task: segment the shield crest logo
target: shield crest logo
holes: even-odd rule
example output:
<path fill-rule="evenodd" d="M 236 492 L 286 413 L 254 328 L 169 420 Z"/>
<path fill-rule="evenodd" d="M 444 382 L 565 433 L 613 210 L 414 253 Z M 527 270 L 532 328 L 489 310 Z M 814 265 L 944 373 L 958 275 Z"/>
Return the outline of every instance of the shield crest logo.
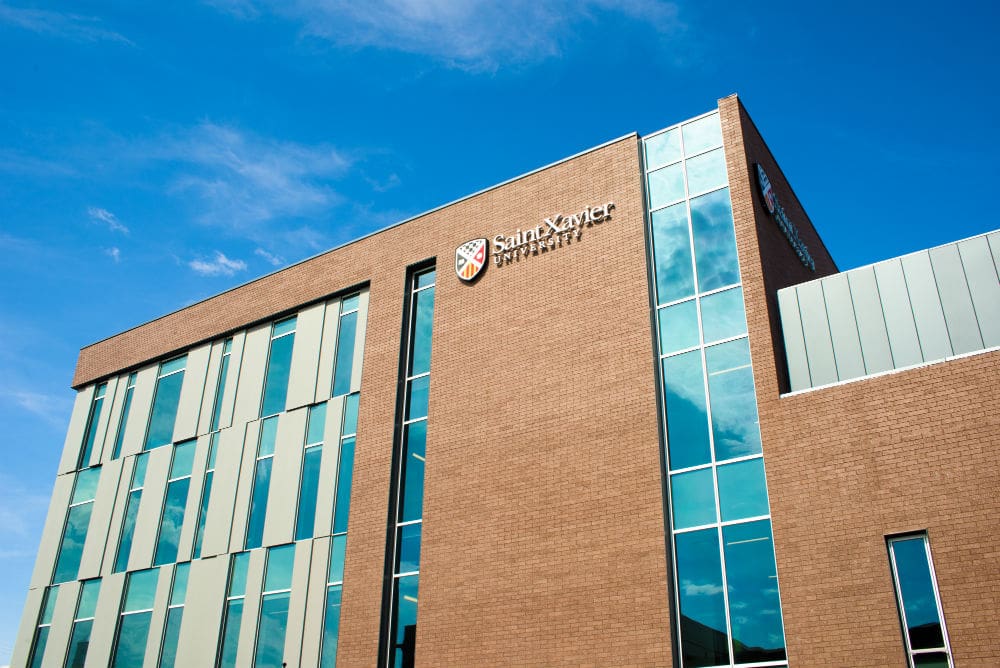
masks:
<path fill-rule="evenodd" d="M 767 209 L 770 214 L 774 215 L 776 208 L 776 199 L 771 185 L 768 178 L 760 164 L 756 164 L 758 181 Z"/>
<path fill-rule="evenodd" d="M 476 278 L 481 272 L 486 264 L 487 240 L 483 238 L 468 241 L 456 249 L 455 271 L 459 278 L 464 281 L 469 282 Z"/>

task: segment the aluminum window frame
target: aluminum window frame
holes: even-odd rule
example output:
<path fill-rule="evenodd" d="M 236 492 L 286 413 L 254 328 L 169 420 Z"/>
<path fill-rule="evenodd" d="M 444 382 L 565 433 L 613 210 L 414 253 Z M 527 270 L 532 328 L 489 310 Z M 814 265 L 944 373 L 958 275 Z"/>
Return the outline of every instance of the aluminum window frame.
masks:
<path fill-rule="evenodd" d="M 907 660 L 910 668 L 915 668 L 915 657 L 924 654 L 946 654 L 949 667 L 954 668 L 955 664 L 944 614 L 936 572 L 933 561 L 928 533 L 924 531 L 886 536 L 886 542 L 894 591 Z M 901 589 L 895 553 L 892 544 L 905 541 L 920 539 L 924 549 L 942 634 L 943 646 L 939 647 L 923 649 L 913 649 L 911 645 L 909 629 L 906 619 L 905 607 Z"/>

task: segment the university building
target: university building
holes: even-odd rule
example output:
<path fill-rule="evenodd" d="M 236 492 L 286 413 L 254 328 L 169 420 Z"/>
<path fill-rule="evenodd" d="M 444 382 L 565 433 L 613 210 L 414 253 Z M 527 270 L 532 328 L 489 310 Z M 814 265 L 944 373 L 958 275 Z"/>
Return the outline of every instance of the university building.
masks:
<path fill-rule="evenodd" d="M 709 113 L 647 136 L 629 135 L 503 183 L 81 349 L 73 383 L 77 396 L 12 660 L 16 667 L 471 666 L 996 666 L 1000 655 L 1000 464 L 1000 231 L 841 273 L 739 100 L 731 95 Z"/>

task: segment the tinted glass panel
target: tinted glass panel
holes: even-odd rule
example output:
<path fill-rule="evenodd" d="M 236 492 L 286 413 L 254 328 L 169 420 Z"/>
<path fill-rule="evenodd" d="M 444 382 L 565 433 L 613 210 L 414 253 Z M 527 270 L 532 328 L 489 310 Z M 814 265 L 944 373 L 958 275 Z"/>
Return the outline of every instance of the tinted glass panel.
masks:
<path fill-rule="evenodd" d="M 784 660 L 785 656 L 782 619 L 770 526 L 770 520 L 723 527 L 723 535 L 730 608 L 733 612 L 731 622 L 736 663 Z M 745 614 L 737 611 L 749 611 L 753 614 Z"/>
<path fill-rule="evenodd" d="M 680 132 L 677 128 L 644 140 L 646 152 L 646 169 L 654 169 L 661 166 L 681 159 Z"/>
<path fill-rule="evenodd" d="M 154 602 L 159 573 L 159 569 L 155 568 L 131 573 L 128 578 L 127 593 L 123 611 L 128 612 L 151 609 Z"/>
<path fill-rule="evenodd" d="M 278 416 L 263 419 L 260 426 L 260 439 L 258 447 L 258 457 L 273 455 L 276 445 L 276 439 L 278 423 Z"/>
<path fill-rule="evenodd" d="M 267 366 L 261 411 L 260 416 L 274 415 L 285 410 L 288 383 L 294 340 L 294 333 L 271 341 L 270 350 Z"/>
<path fill-rule="evenodd" d="M 757 411 L 749 352 L 748 341 L 746 338 L 706 348 L 705 352 L 712 409 L 712 425 L 715 442 L 716 460 L 721 461 L 731 458 L 760 453 L 761 447 Z"/>
<path fill-rule="evenodd" d="M 702 667 L 728 663 L 729 659 L 720 553 L 716 528 L 681 534 L 675 536 L 678 581 L 678 595 L 680 607 L 681 647 L 684 665 L 688 667 Z"/>
<path fill-rule="evenodd" d="M 128 387 L 125 393 L 124 403 L 113 450 L 112 458 L 116 459 L 120 457 L 126 427 L 132 402 L 134 391 L 134 387 Z M 134 385 L 134 380 L 131 376 L 128 384 Z"/>
<path fill-rule="evenodd" d="M 648 179 L 650 208 L 654 209 L 681 200 L 685 196 L 682 165 L 679 163 L 648 173 Z"/>
<path fill-rule="evenodd" d="M 405 429 L 404 442 L 404 458 L 399 521 L 404 522 L 422 518 L 423 485 L 425 464 L 426 422 L 422 421 L 409 424 Z"/>
<path fill-rule="evenodd" d="M 73 624 L 67 657 L 66 668 L 83 668 L 84 666 L 89 646 L 93 620 L 77 621 Z"/>
<path fill-rule="evenodd" d="M 725 159 L 722 148 L 689 159 L 686 163 L 689 193 L 693 195 L 727 185 L 727 177 Z"/>
<path fill-rule="evenodd" d="M 296 525 L 295 540 L 299 540 L 313 536 L 315 515 L 320 468 L 322 456 L 322 446 L 316 446 L 305 450 L 303 458 L 301 485 L 299 499 L 298 515 Z"/>
<path fill-rule="evenodd" d="M 651 221 L 656 275 L 657 303 L 666 303 L 694 295 L 694 277 L 686 205 L 682 203 L 651 213 Z"/>
<path fill-rule="evenodd" d="M 290 595 L 287 591 L 283 593 L 265 595 L 262 600 L 258 631 L 255 668 L 282 668 L 284 647 Z"/>
<path fill-rule="evenodd" d="M 82 468 L 88 466 L 93 452 L 97 429 L 104 400 L 103 398 L 106 388 L 106 384 L 102 384 L 97 390 L 92 405 L 85 436 L 78 464 L 78 468 Z"/>
<path fill-rule="evenodd" d="M 902 540 L 896 540 L 891 543 L 894 555 L 900 595 L 902 599 L 911 649 L 925 649 L 943 647 L 944 643 L 934 586 L 928 563 L 924 537 Z"/>
<path fill-rule="evenodd" d="M 58 596 L 59 586 L 53 586 L 46 589 L 44 596 L 44 601 L 42 613 L 39 623 L 41 625 L 51 624 Z"/>
<path fill-rule="evenodd" d="M 685 153 L 689 156 L 702 151 L 722 144 L 721 128 L 718 115 L 714 114 L 682 126 Z"/>
<path fill-rule="evenodd" d="M 328 582 L 342 582 L 346 549 L 346 534 L 333 537 L 331 544 L 331 548 L 330 561 L 328 569 Z"/>
<path fill-rule="evenodd" d="M 130 493 L 128 499 L 123 526 L 114 568 L 114 572 L 123 572 L 127 570 L 131 547 L 140 504 L 142 491 L 138 490 Z"/>
<path fill-rule="evenodd" d="M 702 368 L 701 351 L 694 351 L 663 359 L 663 375 L 667 413 L 668 446 L 671 469 L 678 469 L 708 463 L 711 458 L 709 442 L 708 423 Z"/>
<path fill-rule="evenodd" d="M 422 273 L 416 276 L 416 288 L 422 288 L 434 284 L 435 282 L 436 270 L 431 270 Z"/>
<path fill-rule="evenodd" d="M 322 642 L 321 668 L 334 668 L 336 664 L 336 659 L 339 631 L 339 626 L 341 606 L 341 586 L 328 586 L 326 598 L 326 605 L 324 615 L 324 628 Z"/>
<path fill-rule="evenodd" d="M 167 614 L 160 660 L 159 664 L 160 668 L 174 668 L 176 660 L 177 649 L 184 607 L 177 607 L 169 610 Z"/>
<path fill-rule="evenodd" d="M 135 668 L 143 664 L 147 640 L 152 616 L 151 611 L 133 614 L 123 615 L 120 622 L 120 627 L 114 657 L 113 668 Z"/>
<path fill-rule="evenodd" d="M 219 661 L 220 668 L 236 668 L 236 660 L 244 603 L 243 599 L 234 599 L 227 602 L 226 616 L 222 634 L 221 653 Z"/>
<path fill-rule="evenodd" d="M 186 355 L 163 363 L 160 368 L 159 373 L 160 376 L 164 376 L 185 369 L 186 365 Z"/>
<path fill-rule="evenodd" d="M 258 460 L 256 464 L 254 481 L 245 547 L 249 549 L 260 547 L 262 543 L 265 517 L 269 492 L 271 470 L 273 458 Z"/>
<path fill-rule="evenodd" d="M 75 580 L 77 577 L 92 510 L 94 503 L 86 503 L 81 505 L 70 508 L 56 566 L 53 582 L 56 583 Z"/>
<path fill-rule="evenodd" d="M 413 575 L 399 578 L 395 582 L 395 588 L 393 602 L 393 626 L 396 630 L 393 640 L 392 664 L 393 668 L 406 668 L 413 665 L 413 659 L 415 651 L 415 640 L 418 605 L 418 591 L 419 575 Z"/>
<path fill-rule="evenodd" d="M 324 439 L 324 435 L 327 407 L 326 402 L 309 407 L 308 422 L 308 426 L 306 440 L 306 445 L 311 444 L 322 443 Z"/>
<path fill-rule="evenodd" d="M 674 523 L 674 529 L 681 529 L 717 522 L 713 476 L 711 468 L 707 468 L 671 476 L 671 494 Z"/>
<path fill-rule="evenodd" d="M 411 420 L 427 416 L 429 384 L 431 376 L 427 375 L 413 380 L 409 382 L 409 397 L 408 395 L 405 416 L 405 420 Z"/>
<path fill-rule="evenodd" d="M 249 561 L 249 553 L 244 552 L 233 555 L 232 568 L 230 579 L 229 596 L 241 596 L 245 594 L 247 576 Z"/>
<path fill-rule="evenodd" d="M 699 344 L 699 335 L 697 313 L 697 306 L 695 300 L 692 300 L 664 308 L 659 310 L 659 330 L 661 353 L 666 354 L 693 347 Z"/>
<path fill-rule="evenodd" d="M 709 343 L 747 333 L 747 329 L 741 287 L 706 296 L 701 299 L 702 318 L 705 342 Z"/>
<path fill-rule="evenodd" d="M 196 444 L 196 440 L 191 440 L 179 444 L 175 446 L 173 460 L 170 471 L 170 478 L 176 478 L 191 475 L 192 471 Z"/>
<path fill-rule="evenodd" d="M 355 438 L 347 438 L 342 441 L 339 461 L 333 533 L 341 533 L 347 531 L 350 504 L 355 446 Z"/>
<path fill-rule="evenodd" d="M 350 392 L 350 384 L 352 375 L 358 312 L 353 312 L 340 318 L 340 327 L 338 333 L 337 349 L 332 396 L 339 396 Z"/>
<path fill-rule="evenodd" d="M 175 569 L 169 604 L 172 606 L 184 604 L 190 568 L 190 562 L 178 564 Z"/>
<path fill-rule="evenodd" d="M 914 655 L 914 665 L 919 667 L 934 668 L 950 668 L 947 654 L 943 652 L 931 652 Z"/>
<path fill-rule="evenodd" d="M 346 298 L 342 301 L 340 311 L 343 315 L 359 308 L 360 295 L 357 294 Z"/>
<path fill-rule="evenodd" d="M 717 467 L 719 489 L 720 507 L 723 522 L 757 516 L 767 515 L 769 511 L 763 459 L 759 458 Z"/>
<path fill-rule="evenodd" d="M 282 337 L 283 335 L 291 333 L 295 331 L 296 327 L 297 318 L 294 316 L 273 324 L 272 337 L 275 338 Z"/>
<path fill-rule="evenodd" d="M 201 555 L 202 544 L 207 518 L 207 513 L 210 500 L 214 475 L 214 471 L 208 471 L 205 476 L 202 499 L 200 508 L 193 553 L 193 558 L 198 559 Z"/>
<path fill-rule="evenodd" d="M 409 375 L 417 375 L 429 371 L 431 351 L 431 337 L 434 301 L 434 289 L 428 289 L 415 294 L 416 305 L 412 330 L 413 343 L 412 343 Z"/>
<path fill-rule="evenodd" d="M 342 431 L 342 435 L 348 435 L 356 433 L 357 429 L 358 412 L 359 408 L 359 399 L 360 395 L 357 392 L 348 396 L 345 401 L 344 420 Z"/>
<path fill-rule="evenodd" d="M 91 501 L 95 498 L 101 470 L 100 466 L 80 471 L 76 477 L 71 504 L 75 504 L 84 502 Z"/>
<path fill-rule="evenodd" d="M 82 586 L 79 603 L 76 615 L 76 619 L 83 619 L 95 616 L 97 600 L 99 595 L 101 581 L 99 579 L 91 580 L 85 581 Z"/>
<path fill-rule="evenodd" d="M 738 283 L 740 279 L 736 252 L 735 237 L 728 188 L 691 199 L 691 216 L 694 239 L 699 290 L 704 292 Z"/>
<path fill-rule="evenodd" d="M 215 395 L 213 412 L 211 422 L 210 430 L 214 431 L 219 428 L 222 406 L 230 359 L 232 355 L 224 354 L 222 358 L 220 372 Z M 232 340 L 226 341 L 226 347 L 230 346 Z"/>
<path fill-rule="evenodd" d="M 293 566 L 294 566 L 295 544 L 269 548 L 264 587 L 264 591 L 272 591 L 291 588 Z"/>
<path fill-rule="evenodd" d="M 399 528 L 397 534 L 398 545 L 395 568 L 395 573 L 415 572 L 419 570 L 421 541 L 421 523 L 403 526 Z"/>
<path fill-rule="evenodd" d="M 184 377 L 184 371 L 161 378 L 157 381 L 153 406 L 149 426 L 146 437 L 144 449 L 149 450 L 172 442 L 177 409 Z"/>
<path fill-rule="evenodd" d="M 50 630 L 49 626 L 41 627 L 36 630 L 35 638 L 31 658 L 28 665 L 32 668 L 41 668 L 48 637 Z"/>
<path fill-rule="evenodd" d="M 168 484 L 157 546 L 153 565 L 159 565 L 176 561 L 180 536 L 183 524 L 184 516 L 190 484 L 190 477 L 186 477 Z"/>

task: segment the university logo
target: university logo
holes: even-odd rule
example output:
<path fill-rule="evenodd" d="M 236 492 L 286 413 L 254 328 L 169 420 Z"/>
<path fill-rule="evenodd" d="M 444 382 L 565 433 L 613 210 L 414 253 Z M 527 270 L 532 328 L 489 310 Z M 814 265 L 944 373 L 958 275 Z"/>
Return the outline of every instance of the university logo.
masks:
<path fill-rule="evenodd" d="M 756 166 L 759 185 L 766 205 L 770 214 L 775 215 L 777 206 L 776 199 L 773 190 L 768 178 L 759 162 Z"/>
<path fill-rule="evenodd" d="M 455 271 L 459 278 L 467 282 L 471 281 L 480 274 L 486 264 L 487 240 L 483 238 L 469 241 L 456 248 L 456 256 Z"/>

